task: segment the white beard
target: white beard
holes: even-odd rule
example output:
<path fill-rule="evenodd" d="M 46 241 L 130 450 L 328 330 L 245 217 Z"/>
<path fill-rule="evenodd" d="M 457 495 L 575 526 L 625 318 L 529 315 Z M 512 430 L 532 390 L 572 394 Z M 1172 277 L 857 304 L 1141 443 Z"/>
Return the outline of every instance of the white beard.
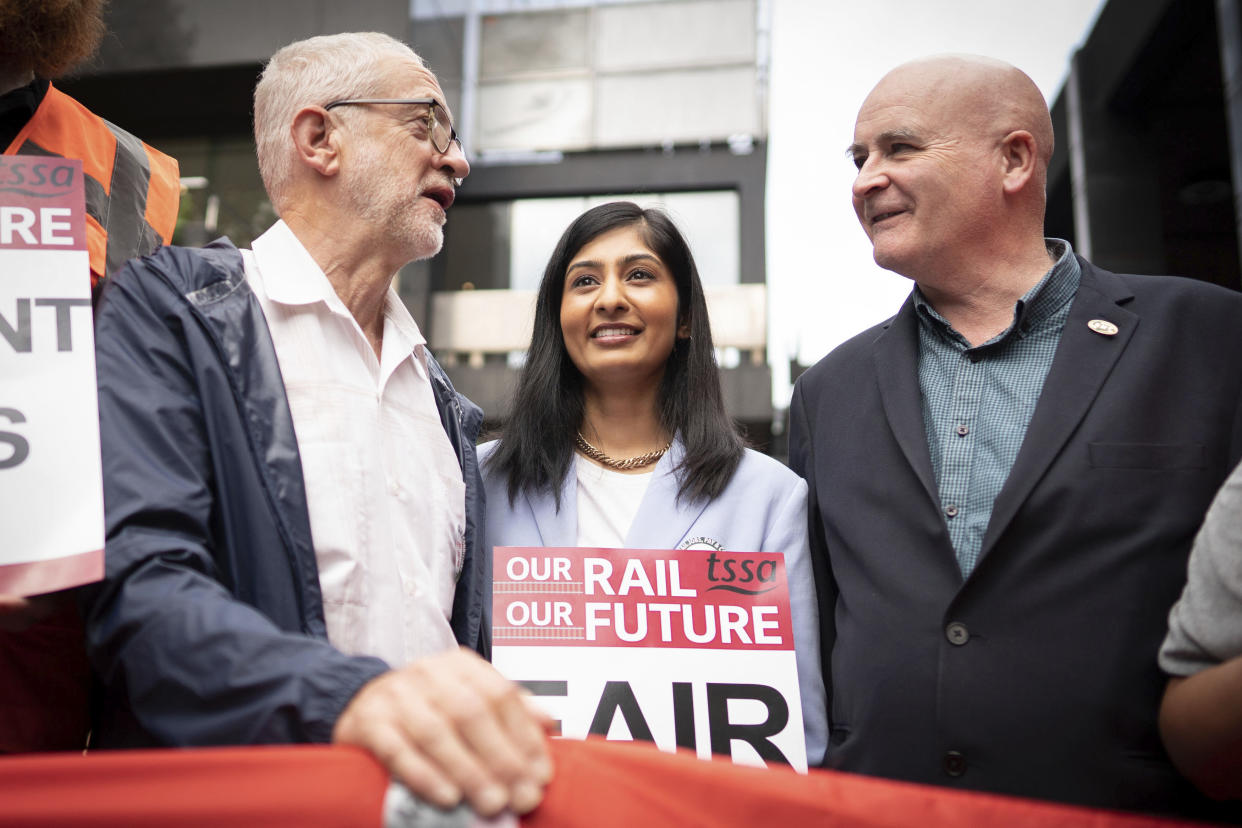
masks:
<path fill-rule="evenodd" d="M 401 246 L 406 252 L 410 261 L 428 258 L 439 252 L 443 244 L 443 213 L 431 202 L 422 198 L 419 192 L 411 193 L 398 176 L 388 175 L 380 164 L 373 164 L 349 177 L 345 189 L 351 207 L 356 214 L 382 234 L 387 243 Z"/>

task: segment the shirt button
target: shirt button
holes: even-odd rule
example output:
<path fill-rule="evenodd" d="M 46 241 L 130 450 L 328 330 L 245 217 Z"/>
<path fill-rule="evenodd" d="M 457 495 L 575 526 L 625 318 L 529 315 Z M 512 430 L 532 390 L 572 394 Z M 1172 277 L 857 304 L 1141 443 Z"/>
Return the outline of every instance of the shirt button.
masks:
<path fill-rule="evenodd" d="M 956 434 L 960 437 L 966 436 L 969 432 L 969 427 L 965 424 L 959 424 L 956 428 Z"/>
<path fill-rule="evenodd" d="M 958 506 L 951 504 L 944 508 L 944 512 L 950 519 L 958 515 L 959 511 Z"/>
<path fill-rule="evenodd" d="M 952 622 L 945 629 L 945 634 L 948 641 L 955 646 L 961 646 L 965 644 L 969 641 L 970 635 L 967 626 L 960 622 Z"/>
<path fill-rule="evenodd" d="M 960 751 L 950 750 L 945 753 L 943 757 L 942 764 L 943 769 L 946 774 L 952 777 L 960 777 L 965 773 L 967 765 L 964 755 Z"/>

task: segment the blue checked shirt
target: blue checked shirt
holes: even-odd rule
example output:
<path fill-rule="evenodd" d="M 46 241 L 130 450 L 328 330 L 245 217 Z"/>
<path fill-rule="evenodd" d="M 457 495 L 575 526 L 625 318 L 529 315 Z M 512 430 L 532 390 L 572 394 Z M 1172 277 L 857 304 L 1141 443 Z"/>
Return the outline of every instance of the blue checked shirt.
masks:
<path fill-rule="evenodd" d="M 978 561 L 993 505 L 1013 465 L 1051 365 L 1081 277 L 1081 268 L 1067 241 L 1047 239 L 1048 251 L 1058 259 L 1037 285 L 1016 302 L 1011 326 L 990 340 L 974 348 L 931 306 L 916 286 L 914 296 L 919 322 L 919 376 L 923 418 L 942 509 L 963 578 L 968 577 Z"/>

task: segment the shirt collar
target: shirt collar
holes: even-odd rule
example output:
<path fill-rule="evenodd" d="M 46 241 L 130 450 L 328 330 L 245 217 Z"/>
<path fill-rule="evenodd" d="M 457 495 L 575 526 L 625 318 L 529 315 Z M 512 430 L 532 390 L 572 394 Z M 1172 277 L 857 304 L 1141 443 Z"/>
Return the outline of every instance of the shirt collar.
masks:
<path fill-rule="evenodd" d="M 292 306 L 324 303 L 332 313 L 352 318 L 351 314 L 320 267 L 286 223 L 279 219 L 269 230 L 254 240 L 251 246 L 260 272 L 268 299 L 275 303 Z M 421 363 L 425 361 L 420 348 L 427 343 L 416 322 L 395 291 L 390 287 L 385 298 L 384 315 L 384 352 L 390 351 L 389 345 L 394 335 L 401 340 L 396 352 L 402 354 L 417 352 Z"/>
<path fill-rule="evenodd" d="M 1064 240 L 1051 238 L 1045 240 L 1048 253 L 1057 260 L 1044 276 L 1015 306 L 1015 319 L 1020 322 L 1028 329 L 1036 327 L 1053 316 L 1073 298 L 1077 291 L 1081 276 L 1081 269 L 1069 243 Z"/>
<path fill-rule="evenodd" d="M 385 322 L 385 346 L 391 333 L 397 334 L 403 339 L 410 349 L 414 349 L 418 346 L 425 346 L 426 341 L 416 321 L 411 314 L 396 292 L 390 287 L 386 296 L 384 312 Z M 419 355 L 420 361 L 426 362 L 420 348 Z"/>
<path fill-rule="evenodd" d="M 1057 260 L 1034 287 L 1015 302 L 1013 322 L 1008 328 L 978 348 L 1004 340 L 1016 331 L 1022 337 L 1055 316 L 1076 294 L 1081 278 L 1081 267 L 1068 241 L 1048 237 L 1045 241 L 1047 252 Z M 936 311 L 916 284 L 913 290 L 913 297 L 920 323 L 955 339 L 962 339 L 944 317 Z"/>
<path fill-rule="evenodd" d="M 333 311 L 348 313 L 323 271 L 285 222 L 278 220 L 270 229 L 253 241 L 252 249 L 263 279 L 265 291 L 271 301 L 286 305 L 306 305 L 324 301 Z"/>

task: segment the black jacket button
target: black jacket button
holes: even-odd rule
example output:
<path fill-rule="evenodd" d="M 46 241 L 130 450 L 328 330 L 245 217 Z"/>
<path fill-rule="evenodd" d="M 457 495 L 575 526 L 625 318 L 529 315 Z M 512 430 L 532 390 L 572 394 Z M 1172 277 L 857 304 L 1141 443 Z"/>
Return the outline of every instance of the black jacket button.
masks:
<path fill-rule="evenodd" d="M 945 773 L 952 777 L 960 777 L 965 773 L 967 764 L 964 756 L 960 751 L 946 751 L 943 758 L 942 765 Z"/>

